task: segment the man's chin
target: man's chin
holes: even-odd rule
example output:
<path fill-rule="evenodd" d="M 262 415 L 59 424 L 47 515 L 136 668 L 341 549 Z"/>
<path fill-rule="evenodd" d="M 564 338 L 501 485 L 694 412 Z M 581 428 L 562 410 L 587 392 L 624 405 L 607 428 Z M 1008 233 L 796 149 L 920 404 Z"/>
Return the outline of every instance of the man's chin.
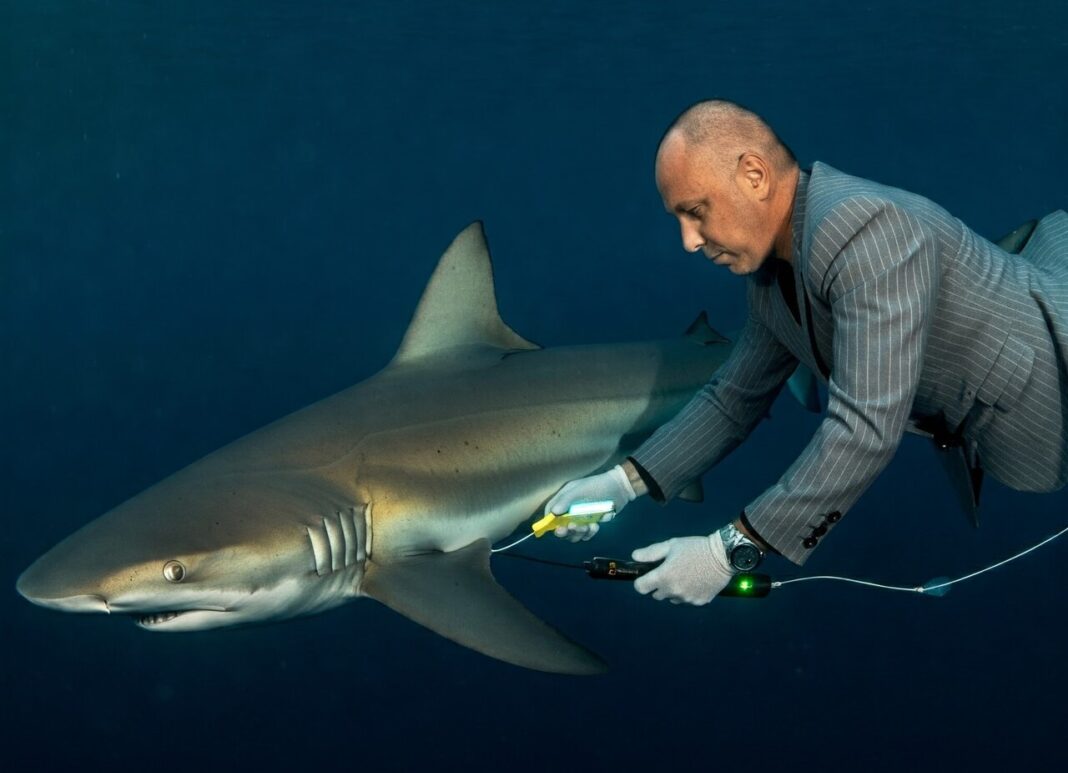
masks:
<path fill-rule="evenodd" d="M 737 275 L 748 275 L 756 272 L 767 262 L 767 256 L 763 259 L 754 259 L 750 257 L 744 257 L 736 255 L 731 255 L 729 260 L 723 264 L 733 273 Z"/>

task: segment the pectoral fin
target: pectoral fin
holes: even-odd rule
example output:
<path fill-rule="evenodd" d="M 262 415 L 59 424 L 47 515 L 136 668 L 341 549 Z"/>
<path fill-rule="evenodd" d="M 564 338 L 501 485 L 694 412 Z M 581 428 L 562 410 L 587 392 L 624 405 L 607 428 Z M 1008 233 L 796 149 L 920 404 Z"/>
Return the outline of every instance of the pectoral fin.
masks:
<path fill-rule="evenodd" d="M 591 674 L 603 672 L 606 668 L 599 656 L 571 641 L 532 614 L 495 581 L 489 567 L 489 544 L 484 540 L 479 540 L 458 551 L 430 553 L 384 564 L 369 562 L 361 587 L 361 592 L 433 631 L 460 644 L 492 657 L 520 666 L 543 671 L 571 674 Z"/>
<path fill-rule="evenodd" d="M 794 399 L 808 411 L 818 413 L 821 409 L 817 380 L 813 372 L 803 365 L 799 365 L 787 381 L 787 386 Z"/>
<path fill-rule="evenodd" d="M 677 496 L 681 500 L 693 503 L 702 503 L 704 500 L 703 484 L 700 478 L 692 481 L 683 488 Z"/>

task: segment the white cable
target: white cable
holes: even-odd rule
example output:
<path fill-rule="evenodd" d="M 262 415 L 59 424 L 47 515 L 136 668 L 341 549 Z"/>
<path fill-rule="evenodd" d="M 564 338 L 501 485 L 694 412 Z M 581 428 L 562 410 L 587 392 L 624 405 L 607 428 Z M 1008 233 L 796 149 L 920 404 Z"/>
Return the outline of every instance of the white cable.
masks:
<path fill-rule="evenodd" d="M 914 587 L 892 586 L 845 577 L 835 576 L 809 576 L 780 581 L 775 581 L 771 583 L 771 588 L 777 588 L 788 584 L 806 581 L 819 580 L 827 580 L 840 581 L 888 590 L 923 593 L 924 589 L 920 586 Z"/>
<path fill-rule="evenodd" d="M 955 579 L 928 586 L 923 585 L 912 587 L 886 585 L 850 578 L 834 576 L 812 576 L 772 582 L 771 587 L 776 588 L 792 583 L 814 580 L 831 580 L 847 582 L 882 589 L 918 593 L 922 594 L 941 589 L 972 578 L 997 568 L 1017 559 L 1041 547 L 1068 532 L 1068 526 L 1060 531 L 1032 546 L 1010 557 L 979 570 Z"/>
<path fill-rule="evenodd" d="M 535 532 L 530 532 L 523 537 L 510 544 L 503 547 L 497 548 L 492 548 L 490 553 L 495 553 L 504 551 L 512 548 L 535 535 Z"/>
<path fill-rule="evenodd" d="M 926 588 L 925 591 L 948 586 L 971 578 L 997 568 L 1029 553 L 1041 547 L 1064 534 L 1068 531 L 1068 527 L 1065 528 L 1053 535 L 1045 539 L 1033 546 L 999 562 L 985 568 L 959 578 L 950 581 Z"/>

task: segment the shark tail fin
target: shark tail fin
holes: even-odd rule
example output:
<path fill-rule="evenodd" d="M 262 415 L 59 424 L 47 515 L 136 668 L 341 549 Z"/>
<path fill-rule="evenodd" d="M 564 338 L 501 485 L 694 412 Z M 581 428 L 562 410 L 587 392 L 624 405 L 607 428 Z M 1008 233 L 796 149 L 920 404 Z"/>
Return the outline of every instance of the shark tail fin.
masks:
<path fill-rule="evenodd" d="M 393 364 L 413 361 L 449 350 L 487 348 L 510 350 L 531 350 L 541 348 L 522 337 L 504 323 L 498 312 L 491 259 L 482 224 L 476 221 L 462 231 L 442 256 L 425 289 L 409 327 L 394 359 Z"/>
<path fill-rule="evenodd" d="M 605 671 L 605 664 L 599 656 L 567 638 L 531 613 L 494 580 L 490 570 L 488 541 L 481 539 L 458 551 L 423 554 L 384 564 L 369 561 L 360 588 L 361 594 L 375 599 L 412 620 L 447 638 L 491 657 L 523 667 L 548 672 L 578 675 L 596 674 Z"/>

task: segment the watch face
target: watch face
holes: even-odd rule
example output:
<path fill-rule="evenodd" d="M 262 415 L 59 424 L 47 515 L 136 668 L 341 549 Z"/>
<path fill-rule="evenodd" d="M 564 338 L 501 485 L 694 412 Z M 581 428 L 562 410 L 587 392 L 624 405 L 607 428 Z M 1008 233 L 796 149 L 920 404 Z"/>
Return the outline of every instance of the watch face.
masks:
<path fill-rule="evenodd" d="M 748 571 L 756 567 L 760 562 L 761 556 L 760 552 L 755 546 L 747 544 L 742 544 L 733 549 L 730 556 L 730 562 L 732 566 L 740 571 Z"/>

